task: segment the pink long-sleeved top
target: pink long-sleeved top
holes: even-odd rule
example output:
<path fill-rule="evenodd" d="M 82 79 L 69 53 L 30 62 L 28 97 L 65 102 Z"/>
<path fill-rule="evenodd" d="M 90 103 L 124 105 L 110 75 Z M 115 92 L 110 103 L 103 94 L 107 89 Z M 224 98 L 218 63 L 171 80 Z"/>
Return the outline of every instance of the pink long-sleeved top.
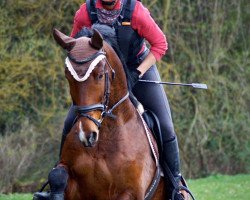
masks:
<path fill-rule="evenodd" d="M 166 38 L 164 34 L 151 16 L 149 10 L 143 6 L 141 2 L 137 1 L 135 7 L 133 14 L 132 13 L 131 25 L 134 30 L 136 30 L 139 35 L 144 38 L 149 42 L 150 46 L 150 50 L 156 59 L 156 60 L 160 60 L 161 58 L 165 53 L 168 48 L 168 46 Z M 91 27 L 92 23 L 87 11 L 87 7 L 85 3 L 80 6 L 79 10 L 75 13 L 73 28 L 71 33 L 71 37 L 73 37 L 84 27 Z M 97 0 L 96 4 L 96 8 L 103 8 L 100 0 Z M 121 5 L 121 1 L 119 0 L 115 6 L 114 9 L 120 9 Z M 145 48 L 145 44 L 143 48 L 140 52 Z"/>

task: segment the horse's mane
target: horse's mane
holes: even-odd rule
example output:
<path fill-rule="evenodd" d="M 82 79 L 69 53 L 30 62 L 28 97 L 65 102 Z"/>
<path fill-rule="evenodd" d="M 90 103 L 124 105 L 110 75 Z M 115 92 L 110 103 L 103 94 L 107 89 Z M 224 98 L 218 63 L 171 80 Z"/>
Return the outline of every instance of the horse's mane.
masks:
<path fill-rule="evenodd" d="M 91 37 L 93 34 L 93 29 L 95 29 L 99 31 L 102 35 L 104 39 L 114 50 L 118 56 L 121 61 L 126 75 L 128 87 L 129 91 L 131 91 L 131 85 L 130 87 L 131 79 L 129 73 L 128 68 L 126 64 L 125 60 L 121 51 L 118 44 L 117 39 L 116 33 L 115 29 L 107 25 L 101 24 L 94 24 L 91 29 L 85 27 L 80 30 L 76 35 L 75 38 L 84 37 Z"/>

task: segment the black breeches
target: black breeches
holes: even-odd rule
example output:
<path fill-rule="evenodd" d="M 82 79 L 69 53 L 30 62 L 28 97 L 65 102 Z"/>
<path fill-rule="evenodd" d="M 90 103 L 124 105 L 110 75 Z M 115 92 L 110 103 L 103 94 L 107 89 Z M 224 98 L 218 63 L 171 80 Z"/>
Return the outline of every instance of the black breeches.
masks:
<path fill-rule="evenodd" d="M 73 126 L 74 122 L 76 118 L 76 114 L 74 109 L 72 105 L 71 106 L 69 110 L 65 120 L 64 123 L 63 133 L 62 134 L 66 136 L 70 131 Z"/>
<path fill-rule="evenodd" d="M 159 84 L 149 83 L 142 83 L 138 82 L 134 87 L 133 89 L 133 93 L 146 109 L 148 109 L 154 112 L 157 116 L 159 120 L 161 128 L 163 140 L 163 142 L 167 142 L 173 140 L 175 137 L 175 133 L 172 120 L 171 113 L 167 97 L 164 90 L 163 86 Z M 68 114 L 65 120 L 64 125 L 63 134 L 65 135 L 69 132 L 73 125 L 76 115 L 72 106 L 71 106 L 69 110 Z M 143 75 L 142 79 L 149 80 L 153 80 L 160 81 L 160 77 L 157 69 L 155 65 L 154 65 Z"/>
<path fill-rule="evenodd" d="M 157 116 L 159 120 L 161 128 L 163 140 L 163 143 L 166 142 L 173 140 L 176 137 L 172 120 L 171 113 L 167 97 L 163 87 L 161 84 L 147 83 L 138 82 L 134 87 L 133 89 L 133 93 L 140 102 L 141 102 L 145 109 L 148 109 L 154 112 Z M 160 81 L 160 76 L 156 66 L 154 65 L 143 75 L 142 79 L 148 80 L 159 81 Z"/>

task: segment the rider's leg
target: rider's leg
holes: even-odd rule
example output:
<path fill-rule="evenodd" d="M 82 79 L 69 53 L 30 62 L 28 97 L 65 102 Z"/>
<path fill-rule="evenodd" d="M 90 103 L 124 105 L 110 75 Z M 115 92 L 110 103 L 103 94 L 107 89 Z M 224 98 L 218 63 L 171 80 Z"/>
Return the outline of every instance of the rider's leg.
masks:
<path fill-rule="evenodd" d="M 64 167 L 59 166 L 55 168 L 49 173 L 48 179 L 51 191 L 50 194 L 50 200 L 63 200 L 64 198 L 64 191 L 67 185 L 68 175 L 68 173 Z"/>
<path fill-rule="evenodd" d="M 33 200 L 64 200 L 64 190 L 66 189 L 68 178 L 68 174 L 67 170 L 63 167 L 61 166 L 57 166 L 50 171 L 48 178 L 48 182 L 50 186 L 50 192 L 36 192 L 33 197 Z"/>
<path fill-rule="evenodd" d="M 174 176 L 177 183 L 180 183 L 181 178 L 180 169 L 179 149 L 178 147 L 177 138 L 175 133 L 173 124 L 169 105 L 166 94 L 162 85 L 158 84 L 155 84 L 138 82 L 133 89 L 133 93 L 142 104 L 146 108 L 154 112 L 157 116 L 159 120 L 161 128 L 163 140 L 163 153 L 162 158 L 166 163 Z M 160 77 L 157 69 L 155 65 L 154 65 L 143 75 L 142 79 L 160 81 Z"/>
<path fill-rule="evenodd" d="M 66 170 L 59 166 L 54 167 L 49 174 L 48 183 L 49 181 L 51 191 L 50 193 L 42 192 L 36 192 L 34 195 L 33 200 L 52 200 L 50 199 L 56 200 L 58 199 L 63 200 L 64 198 L 64 192 L 63 192 L 66 186 L 67 181 L 66 180 L 68 175 Z M 74 123 L 76 116 L 76 115 L 72 105 L 69 110 L 68 114 L 65 120 L 61 140 L 59 156 L 59 160 L 60 160 L 63 146 L 67 135 L 72 127 Z M 55 180 L 59 177 L 60 182 L 59 182 Z"/>
<path fill-rule="evenodd" d="M 63 129 L 61 141 L 59 155 L 59 159 L 60 159 L 62 151 L 63 146 L 67 135 L 70 131 L 73 126 L 74 122 L 75 122 L 76 116 L 75 110 L 74 109 L 72 104 L 69 110 L 66 118 L 64 122 L 64 127 Z"/>

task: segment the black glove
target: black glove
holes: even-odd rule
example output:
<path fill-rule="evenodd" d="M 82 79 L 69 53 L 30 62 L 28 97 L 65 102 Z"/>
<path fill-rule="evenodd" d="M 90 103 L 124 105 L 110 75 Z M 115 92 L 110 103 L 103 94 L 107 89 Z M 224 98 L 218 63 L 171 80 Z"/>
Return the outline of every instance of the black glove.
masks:
<path fill-rule="evenodd" d="M 139 77 L 141 73 L 138 69 L 135 69 L 131 70 L 129 75 L 130 77 L 129 76 L 130 80 L 129 81 L 131 88 L 132 89 L 138 81 L 139 79 Z"/>

